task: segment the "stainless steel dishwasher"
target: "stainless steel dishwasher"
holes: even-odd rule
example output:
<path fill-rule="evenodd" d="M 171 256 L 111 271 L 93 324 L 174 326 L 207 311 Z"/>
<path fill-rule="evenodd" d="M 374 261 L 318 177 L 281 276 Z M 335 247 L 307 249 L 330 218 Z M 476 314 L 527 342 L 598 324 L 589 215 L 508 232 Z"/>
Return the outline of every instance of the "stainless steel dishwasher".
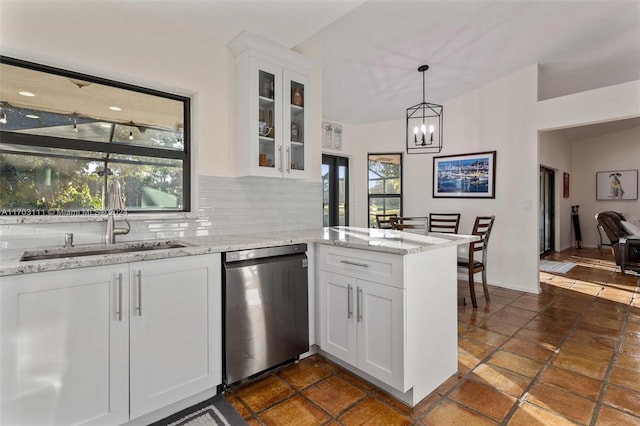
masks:
<path fill-rule="evenodd" d="M 224 383 L 226 387 L 293 359 L 309 350 L 308 287 L 306 244 L 293 245 L 223 253 L 223 279 Z"/>

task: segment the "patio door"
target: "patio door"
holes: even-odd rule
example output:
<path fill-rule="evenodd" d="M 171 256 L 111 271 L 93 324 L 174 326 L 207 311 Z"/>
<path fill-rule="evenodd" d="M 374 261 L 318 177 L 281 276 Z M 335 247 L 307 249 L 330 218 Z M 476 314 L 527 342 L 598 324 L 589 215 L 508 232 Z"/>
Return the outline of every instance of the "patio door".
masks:
<path fill-rule="evenodd" d="M 349 222 L 348 187 L 348 158 L 324 154 L 322 156 L 322 174 L 323 198 L 323 226 L 348 226 Z"/>
<path fill-rule="evenodd" d="M 554 234 L 555 208 L 555 194 L 554 190 L 555 172 L 552 170 L 541 166 L 539 174 L 540 197 L 539 202 L 539 253 L 542 255 L 555 251 L 555 247 L 554 242 L 555 238 Z"/>

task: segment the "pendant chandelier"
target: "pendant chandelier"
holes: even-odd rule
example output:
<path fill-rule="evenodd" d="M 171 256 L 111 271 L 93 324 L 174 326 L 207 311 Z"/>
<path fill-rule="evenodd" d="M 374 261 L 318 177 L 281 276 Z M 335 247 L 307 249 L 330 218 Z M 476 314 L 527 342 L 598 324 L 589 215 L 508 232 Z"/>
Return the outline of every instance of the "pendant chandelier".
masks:
<path fill-rule="evenodd" d="M 406 109 L 406 146 L 407 154 L 419 154 L 440 153 L 443 146 L 442 140 L 443 124 L 443 106 L 431 103 L 425 101 L 425 72 L 429 69 L 429 65 L 421 65 L 417 70 L 422 73 L 423 81 L 423 95 L 422 102 Z"/>

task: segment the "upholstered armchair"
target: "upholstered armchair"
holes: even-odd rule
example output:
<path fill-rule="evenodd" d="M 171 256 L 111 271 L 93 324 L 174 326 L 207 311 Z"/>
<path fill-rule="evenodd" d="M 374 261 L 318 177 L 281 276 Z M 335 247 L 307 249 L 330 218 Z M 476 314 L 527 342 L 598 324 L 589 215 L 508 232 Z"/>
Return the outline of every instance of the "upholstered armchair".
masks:
<path fill-rule="evenodd" d="M 631 235 L 624 228 L 622 222 L 626 220 L 622 214 L 614 211 L 606 211 L 595 215 L 599 226 L 601 226 L 610 241 L 613 253 L 615 257 L 616 265 L 620 266 L 622 274 L 627 270 L 632 270 L 640 273 L 640 237 Z"/>

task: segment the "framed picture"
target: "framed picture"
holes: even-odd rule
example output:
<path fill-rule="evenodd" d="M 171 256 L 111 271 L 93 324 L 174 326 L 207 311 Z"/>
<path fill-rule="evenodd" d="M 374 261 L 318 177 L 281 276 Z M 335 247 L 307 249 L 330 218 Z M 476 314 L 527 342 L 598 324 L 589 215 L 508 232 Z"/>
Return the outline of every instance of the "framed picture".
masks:
<path fill-rule="evenodd" d="M 617 170 L 596 172 L 596 200 L 638 200 L 638 169 L 634 170 Z"/>
<path fill-rule="evenodd" d="M 563 175 L 563 198 L 569 198 L 570 195 L 569 190 L 569 181 L 570 177 L 568 173 L 564 172 Z"/>
<path fill-rule="evenodd" d="M 495 198 L 496 151 L 489 151 L 469 154 L 442 156 L 433 158 L 433 198 Z"/>

